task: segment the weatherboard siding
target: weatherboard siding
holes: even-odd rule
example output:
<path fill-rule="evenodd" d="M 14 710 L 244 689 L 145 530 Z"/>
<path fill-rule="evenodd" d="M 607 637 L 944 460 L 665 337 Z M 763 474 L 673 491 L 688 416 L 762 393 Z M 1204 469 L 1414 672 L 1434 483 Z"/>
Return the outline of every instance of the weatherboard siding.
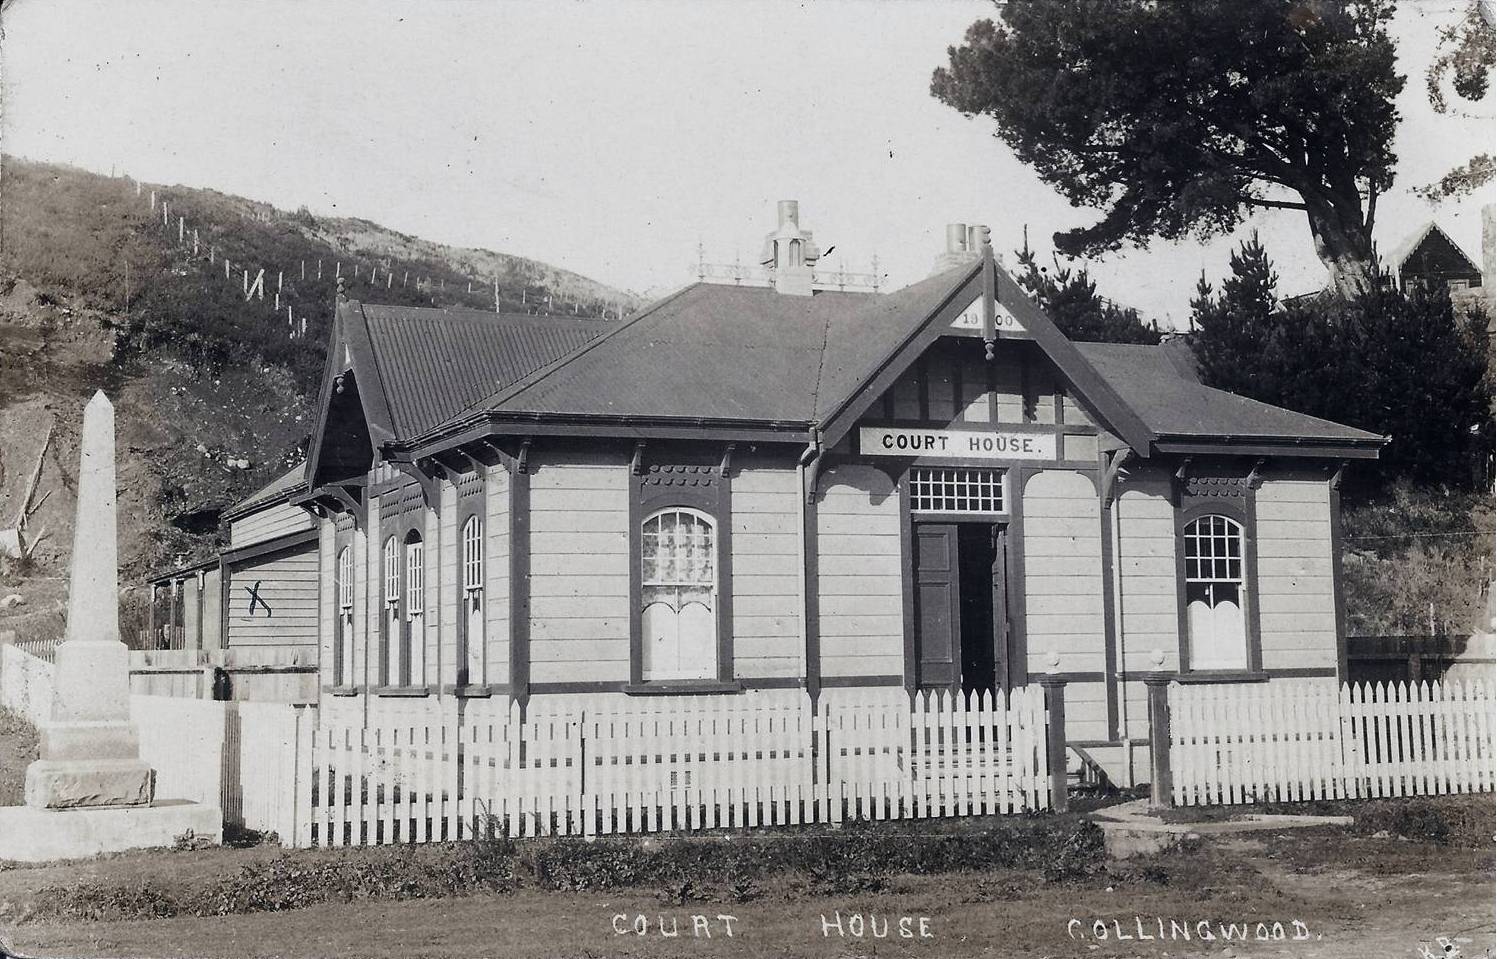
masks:
<path fill-rule="evenodd" d="M 1119 588 L 1118 628 L 1122 639 L 1124 671 L 1131 673 L 1177 668 L 1179 645 L 1179 601 L 1176 560 L 1175 512 L 1172 500 L 1171 477 L 1161 469 L 1141 469 L 1130 472 L 1121 482 L 1121 492 L 1115 504 L 1119 534 L 1116 556 Z M 1155 654 L 1160 654 L 1163 663 L 1156 663 Z"/>
<path fill-rule="evenodd" d="M 319 638 L 319 685 L 331 684 L 334 680 L 333 674 L 335 632 L 336 576 L 336 529 L 332 519 L 318 519 L 317 523 L 318 537 L 317 615 Z"/>
<path fill-rule="evenodd" d="M 507 684 L 509 679 L 510 631 L 510 515 L 509 502 L 511 478 L 502 466 L 486 467 L 481 502 L 485 525 L 484 536 L 484 628 L 486 655 L 484 679 L 491 684 Z"/>
<path fill-rule="evenodd" d="M 356 615 L 356 621 L 362 627 L 357 676 L 369 689 L 379 685 L 381 675 L 380 652 L 382 617 L 384 613 L 381 555 L 383 539 L 378 523 L 383 496 L 371 495 L 368 501 L 366 531 L 362 536 L 364 561 L 361 595 L 366 598 L 361 615 Z"/>
<path fill-rule="evenodd" d="M 424 506 L 422 510 L 421 534 L 423 543 L 422 557 L 424 568 L 423 583 L 424 591 L 422 637 L 424 654 L 422 660 L 422 676 L 413 676 L 413 683 L 437 686 L 442 680 L 445 663 L 442 658 L 444 640 L 443 593 L 441 586 L 441 555 L 445 545 L 442 526 L 446 523 L 451 511 Z M 439 504 L 446 505 L 446 490 L 451 488 L 440 479 L 437 484 Z"/>
<path fill-rule="evenodd" d="M 230 524 L 230 544 L 232 549 L 238 549 L 289 534 L 313 529 L 313 517 L 306 509 L 286 503 L 279 503 L 269 507 L 232 520 Z"/>
<path fill-rule="evenodd" d="M 887 474 L 869 466 L 839 465 L 825 471 L 819 480 L 820 495 L 817 512 L 818 604 L 822 677 L 899 676 L 904 672 L 903 578 L 901 564 L 901 516 L 899 496 Z"/>
<path fill-rule="evenodd" d="M 460 520 L 456 487 L 444 478 L 439 484 L 441 505 L 439 520 L 439 544 L 436 574 L 438 592 L 436 605 L 439 615 L 436 632 L 439 637 L 439 650 L 433 673 L 434 681 L 443 685 L 456 683 L 459 642 L 457 626 L 459 593 L 458 574 L 459 559 L 458 526 Z"/>
<path fill-rule="evenodd" d="M 1120 482 L 1120 492 L 1115 505 L 1119 534 L 1116 556 L 1119 587 L 1117 626 L 1122 652 L 1120 660 L 1125 674 L 1136 675 L 1179 668 L 1179 616 L 1176 560 L 1175 513 L 1172 498 L 1172 478 L 1166 470 L 1144 467 L 1132 469 Z M 1123 683 L 1124 701 L 1119 709 L 1130 739 L 1148 737 L 1147 686 L 1140 680 Z"/>
<path fill-rule="evenodd" d="M 1264 479 L 1256 494 L 1258 573 L 1257 589 L 1263 666 L 1267 669 L 1336 667 L 1337 645 L 1332 569 L 1330 491 L 1324 476 L 1291 475 Z"/>
<path fill-rule="evenodd" d="M 318 645 L 319 594 L 318 551 L 314 548 L 301 548 L 296 550 L 271 554 L 236 567 L 232 571 L 229 591 L 228 644 L 229 648 L 245 646 L 309 647 L 314 653 Z M 258 584 L 258 596 L 271 607 L 268 615 L 263 605 L 256 605 L 252 616 L 249 610 L 251 590 Z"/>
<path fill-rule="evenodd" d="M 794 469 L 746 468 L 733 472 L 731 525 L 734 676 L 738 678 L 795 677 L 801 676 L 802 648 L 800 610 L 800 484 Z"/>
<path fill-rule="evenodd" d="M 530 478 L 530 678 L 532 683 L 623 682 L 629 679 L 630 647 L 630 552 L 628 485 L 630 475 L 625 464 L 598 457 L 578 456 L 533 464 Z"/>
<path fill-rule="evenodd" d="M 1023 487 L 1023 524 L 1025 623 L 1027 642 L 1027 669 L 1032 676 L 1049 672 L 1102 674 L 1106 667 L 1099 496 L 1091 479 L 1073 471 L 1047 470 L 1032 474 Z M 1100 682 L 1072 682 L 1067 689 L 1067 732 L 1072 738 L 1101 739 L 1108 738 L 1105 685 Z"/>

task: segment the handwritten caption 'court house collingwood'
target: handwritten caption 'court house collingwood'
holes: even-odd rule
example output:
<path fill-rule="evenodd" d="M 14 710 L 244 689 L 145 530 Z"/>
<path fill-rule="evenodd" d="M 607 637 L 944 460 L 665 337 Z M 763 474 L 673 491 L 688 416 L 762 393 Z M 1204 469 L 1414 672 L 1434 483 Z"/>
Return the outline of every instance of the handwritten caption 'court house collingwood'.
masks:
<path fill-rule="evenodd" d="M 861 427 L 859 434 L 859 450 L 862 455 L 908 456 L 936 456 L 975 459 L 1002 459 L 1055 460 L 1057 447 L 1056 436 L 1050 433 L 1006 432 L 870 427 Z"/>

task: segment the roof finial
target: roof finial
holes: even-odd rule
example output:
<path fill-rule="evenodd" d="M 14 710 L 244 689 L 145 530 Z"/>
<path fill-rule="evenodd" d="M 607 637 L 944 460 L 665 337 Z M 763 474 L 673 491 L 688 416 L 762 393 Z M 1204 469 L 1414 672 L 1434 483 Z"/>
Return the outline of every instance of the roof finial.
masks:
<path fill-rule="evenodd" d="M 996 308 L 995 269 L 990 229 L 985 225 L 981 225 L 976 228 L 980 244 L 982 283 L 983 338 L 985 359 L 989 361 L 994 360 L 996 343 Z"/>
<path fill-rule="evenodd" d="M 336 284 L 336 298 L 340 303 L 347 300 L 345 284 L 345 279 L 341 274 L 337 277 Z"/>

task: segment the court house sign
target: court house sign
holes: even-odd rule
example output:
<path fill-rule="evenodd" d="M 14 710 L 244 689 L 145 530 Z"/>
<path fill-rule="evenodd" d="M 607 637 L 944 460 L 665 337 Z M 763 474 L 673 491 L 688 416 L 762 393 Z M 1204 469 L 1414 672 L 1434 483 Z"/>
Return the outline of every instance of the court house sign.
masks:
<path fill-rule="evenodd" d="M 925 456 L 979 459 L 1056 460 L 1057 443 L 1055 434 L 1045 433 L 922 429 L 882 427 L 861 427 L 859 433 L 859 450 L 862 455 L 889 456 Z"/>

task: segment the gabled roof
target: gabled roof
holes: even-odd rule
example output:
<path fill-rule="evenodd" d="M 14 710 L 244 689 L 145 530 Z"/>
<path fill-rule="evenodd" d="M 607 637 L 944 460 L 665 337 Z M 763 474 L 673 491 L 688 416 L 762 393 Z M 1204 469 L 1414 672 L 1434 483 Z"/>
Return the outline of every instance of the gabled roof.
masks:
<path fill-rule="evenodd" d="M 983 291 L 982 265 L 972 262 L 887 294 L 824 292 L 795 297 L 764 288 L 697 283 L 676 292 L 622 323 L 513 317 L 470 311 L 342 304 L 329 367 L 352 368 L 373 447 L 391 446 L 392 459 L 410 460 L 480 436 L 554 431 L 637 436 L 763 436 L 771 441 L 802 442 L 817 431 L 830 446 L 940 337 L 953 334 L 952 323 Z M 1001 267 L 991 267 L 994 293 L 1100 423 L 1144 457 L 1166 450 L 1163 443 L 1247 443 L 1247 437 L 1288 454 L 1342 455 L 1345 446 L 1376 450 L 1383 438 L 1204 387 L 1194 379 L 1188 357 L 1171 358 L 1172 347 L 1124 347 L 1071 343 Z M 324 417 L 332 394 L 331 377 L 324 386 Z"/>
<path fill-rule="evenodd" d="M 1411 234 L 1393 250 L 1388 260 L 1395 274 L 1401 273 L 1404 265 L 1432 233 L 1437 233 L 1450 247 L 1455 253 L 1465 260 L 1473 273 L 1481 273 L 1480 269 L 1464 249 L 1433 221 L 1429 221 L 1419 230 Z"/>
<path fill-rule="evenodd" d="M 250 496 L 226 509 L 223 514 L 225 519 L 233 519 L 256 511 L 287 499 L 295 491 L 305 486 L 306 480 L 306 460 L 294 466 L 251 494 Z"/>
<path fill-rule="evenodd" d="M 319 399 L 319 411 L 303 486 L 315 485 L 323 474 L 322 459 L 327 442 L 351 443 L 346 420 L 344 434 L 329 433 L 329 412 L 344 378 L 351 373 L 362 422 L 357 432 L 374 447 L 410 439 L 475 401 L 572 352 L 618 325 L 607 321 L 514 314 L 497 314 L 464 308 L 427 308 L 375 305 L 342 299 L 338 300 Z"/>
<path fill-rule="evenodd" d="M 1171 355 L 1180 349 L 1174 344 L 1146 345 L 1079 343 L 1078 350 L 1146 424 L 1162 448 L 1177 443 L 1224 443 L 1329 446 L 1375 451 L 1387 442 L 1384 436 L 1285 409 L 1200 384 L 1183 357 Z"/>
<path fill-rule="evenodd" d="M 440 309 L 377 305 L 351 301 L 345 305 L 349 320 L 363 325 L 397 440 L 415 436 L 449 418 L 453 412 L 518 381 L 531 372 L 569 354 L 618 325 L 610 321 L 494 313 L 460 308 Z"/>

